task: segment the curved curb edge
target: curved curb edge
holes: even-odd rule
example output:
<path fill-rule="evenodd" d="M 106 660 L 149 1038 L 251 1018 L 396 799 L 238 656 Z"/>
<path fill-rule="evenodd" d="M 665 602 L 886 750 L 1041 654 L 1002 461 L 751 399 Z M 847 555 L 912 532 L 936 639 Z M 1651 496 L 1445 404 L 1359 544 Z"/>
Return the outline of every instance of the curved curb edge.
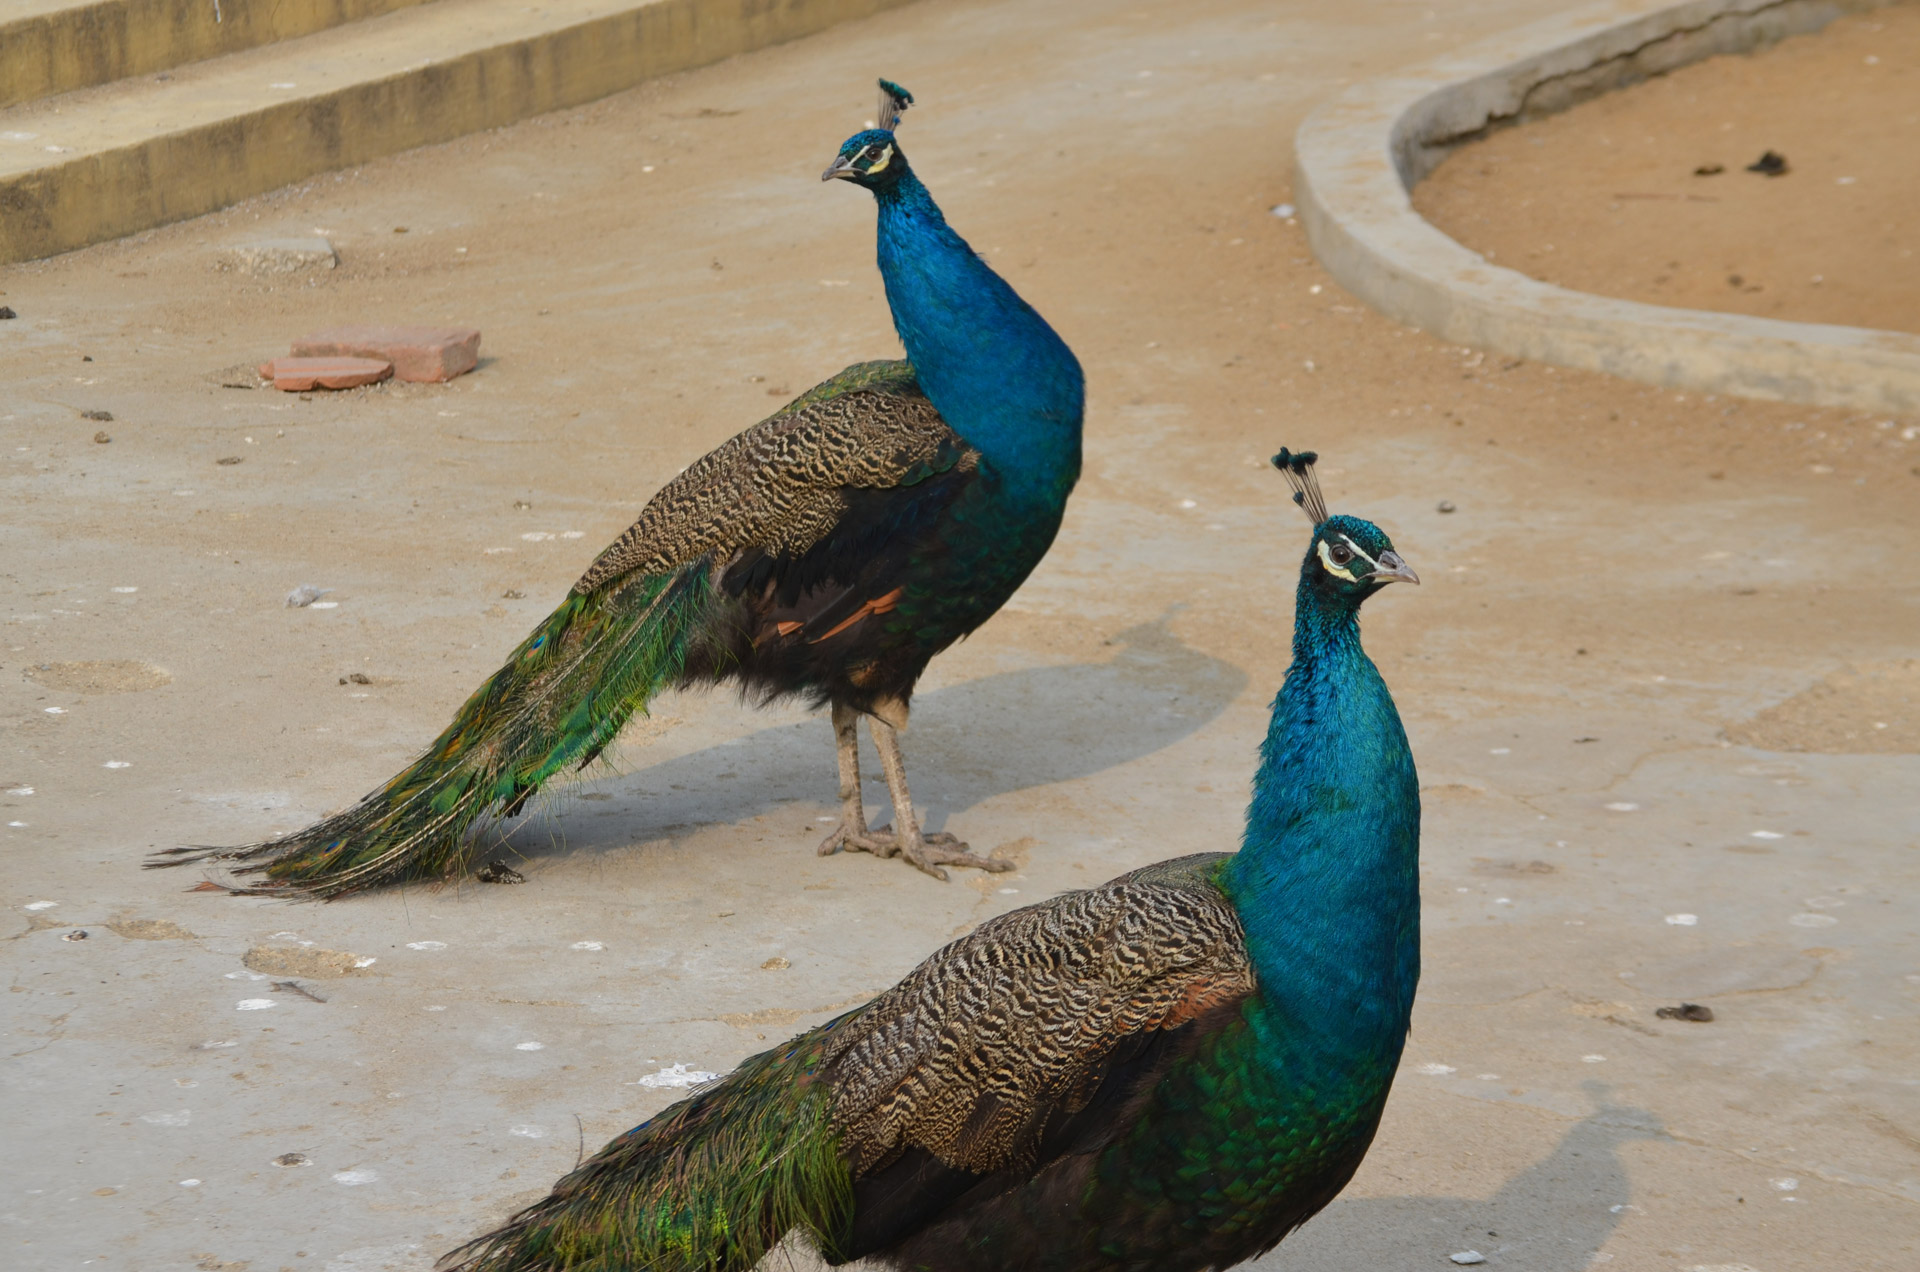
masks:
<path fill-rule="evenodd" d="M 1412 209 L 1410 190 L 1454 145 L 1508 122 L 1559 109 L 1611 89 L 1715 54 L 1753 49 L 1788 35 L 1816 30 L 1843 13 L 1880 7 L 1884 0 L 1614 0 L 1534 24 L 1400 74 L 1358 85 L 1313 112 L 1296 136 L 1294 197 L 1315 255 L 1338 282 L 1382 312 L 1448 340 L 1547 363 L 1597 370 L 1666 387 L 1888 412 L 1920 412 L 1920 335 L 1671 308 L 1596 296 L 1552 286 L 1492 263 L 1439 231 Z"/>

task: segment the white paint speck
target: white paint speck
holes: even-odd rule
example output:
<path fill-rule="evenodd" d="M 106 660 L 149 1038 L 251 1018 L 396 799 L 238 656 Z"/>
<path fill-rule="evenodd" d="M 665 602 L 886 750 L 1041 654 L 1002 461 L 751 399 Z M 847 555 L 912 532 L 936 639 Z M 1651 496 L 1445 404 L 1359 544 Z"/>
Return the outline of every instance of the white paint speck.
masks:
<path fill-rule="evenodd" d="M 29 911 L 40 911 L 55 907 L 60 903 L 53 901 L 43 900 L 33 902 L 26 904 L 23 908 Z"/>
<path fill-rule="evenodd" d="M 353 965 L 355 969 L 362 969 L 373 965 L 378 961 L 376 957 L 370 956 L 356 959 Z"/>
<path fill-rule="evenodd" d="M 235 980 L 241 980 L 256 982 L 267 979 L 266 975 L 245 971 L 236 971 L 224 974 L 224 979 Z"/>
<path fill-rule="evenodd" d="M 249 999 L 241 1000 L 236 1004 L 236 1010 L 247 1011 L 270 1009 L 277 1005 L 275 1000 L 264 998 Z"/>
<path fill-rule="evenodd" d="M 1435 1062 L 1429 1062 L 1418 1066 L 1416 1072 L 1430 1076 L 1445 1076 L 1453 1074 L 1457 1071 L 1455 1067 Z"/>
<path fill-rule="evenodd" d="M 170 1112 L 154 1112 L 141 1115 L 141 1121 L 155 1125 L 173 1127 L 180 1127 L 188 1125 L 190 1121 L 190 1112 L 185 1110 Z"/>
<path fill-rule="evenodd" d="M 720 1075 L 712 1072 L 690 1069 L 685 1063 L 676 1063 L 669 1068 L 664 1068 L 653 1074 L 645 1076 L 630 1084 L 654 1088 L 684 1088 L 696 1086 L 713 1080 Z"/>
<path fill-rule="evenodd" d="M 1609 802 L 1604 806 L 1608 811 L 1625 812 L 1637 811 L 1640 806 L 1636 803 L 1623 801 Z"/>
<path fill-rule="evenodd" d="M 1198 507 L 1197 501 L 1189 498 L 1178 501 L 1178 506 L 1183 509 L 1193 509 Z"/>
<path fill-rule="evenodd" d="M 1015 888 L 1005 887 L 997 890 L 999 895 L 1017 895 L 1020 890 Z"/>
<path fill-rule="evenodd" d="M 443 1012 L 448 1009 L 443 1005 L 428 1005 L 422 1009 L 427 1012 Z"/>
<path fill-rule="evenodd" d="M 544 1044 L 537 1041 L 526 1041 L 515 1045 L 516 1050 L 532 1052 L 544 1049 Z"/>
<path fill-rule="evenodd" d="M 1792 915 L 1787 921 L 1794 926 L 1804 928 L 1819 928 L 1835 926 L 1838 922 L 1837 916 L 1809 912 Z"/>
<path fill-rule="evenodd" d="M 1759 840 L 1778 840 L 1784 837 L 1782 833 L 1766 830 L 1757 830 L 1750 833 L 1750 837 Z"/>
<path fill-rule="evenodd" d="M 570 530 L 561 533 L 559 537 L 565 540 L 572 540 L 584 537 L 584 532 L 576 530 Z"/>
<path fill-rule="evenodd" d="M 432 940 L 407 943 L 406 948 L 421 951 L 435 951 L 447 948 L 446 943 Z"/>
<path fill-rule="evenodd" d="M 1689 927 L 1698 925 L 1698 915 L 1687 913 L 1667 914 L 1664 920 L 1668 925 Z"/>
<path fill-rule="evenodd" d="M 1588 1054 L 1581 1057 L 1582 1062 L 1592 1064 L 1602 1063 L 1606 1061 L 1606 1056 L 1599 1054 Z"/>
<path fill-rule="evenodd" d="M 112 592 L 120 594 L 133 594 L 138 592 L 140 588 L 133 586 L 118 586 L 110 589 Z"/>
<path fill-rule="evenodd" d="M 573 943 L 571 949 L 578 951 L 600 951 L 605 949 L 604 942 L 592 940 L 584 940 Z"/>
<path fill-rule="evenodd" d="M 116 761 L 108 761 L 103 764 L 103 768 L 114 770 L 130 768 L 131 764 L 130 762 L 114 760 Z"/>
<path fill-rule="evenodd" d="M 12 828 L 27 828 L 29 824 L 23 821 L 16 820 L 8 822 L 8 826 Z"/>
<path fill-rule="evenodd" d="M 1486 1257 L 1476 1250 L 1469 1250 L 1449 1255 L 1450 1262 L 1461 1265 L 1474 1265 L 1486 1262 Z"/>
<path fill-rule="evenodd" d="M 339 607 L 339 603 L 334 601 L 316 601 L 309 607 L 318 610 L 328 610 Z"/>
<path fill-rule="evenodd" d="M 1785 1192 L 1789 1192 L 1797 1190 L 1801 1182 L 1795 1177 L 1782 1177 L 1770 1181 L 1776 1189 Z"/>
<path fill-rule="evenodd" d="M 545 1129 L 535 1125 L 524 1124 L 511 1127 L 509 1133 L 516 1136 L 534 1139 L 544 1138 L 547 1133 Z"/>
<path fill-rule="evenodd" d="M 1494 1073 L 1483 1073 L 1475 1075 L 1477 1080 L 1486 1081 L 1499 1081 L 1501 1075 Z"/>
<path fill-rule="evenodd" d="M 548 541 L 555 537 L 551 532 L 539 531 L 532 531 L 521 534 L 520 538 L 525 541 L 534 542 Z"/>
<path fill-rule="evenodd" d="M 331 1177 L 334 1182 L 347 1186 L 357 1186 L 376 1182 L 379 1178 L 378 1172 L 370 1169 L 354 1169 L 334 1173 Z"/>
<path fill-rule="evenodd" d="M 49 707 L 44 709 L 44 713 L 52 715 L 59 715 L 67 713 L 67 708 L 57 707 Z"/>
<path fill-rule="evenodd" d="M 1511 898 L 1505 897 L 1497 897 L 1494 903 L 1498 905 L 1510 905 L 1514 904 Z"/>
<path fill-rule="evenodd" d="M 293 89 L 297 87 L 296 83 L 292 82 L 273 82 L 269 84 L 269 88 L 284 90 Z"/>
<path fill-rule="evenodd" d="M 1505 747 L 1490 748 L 1489 754 L 1494 755 L 1506 755 L 1511 754 L 1511 748 Z"/>

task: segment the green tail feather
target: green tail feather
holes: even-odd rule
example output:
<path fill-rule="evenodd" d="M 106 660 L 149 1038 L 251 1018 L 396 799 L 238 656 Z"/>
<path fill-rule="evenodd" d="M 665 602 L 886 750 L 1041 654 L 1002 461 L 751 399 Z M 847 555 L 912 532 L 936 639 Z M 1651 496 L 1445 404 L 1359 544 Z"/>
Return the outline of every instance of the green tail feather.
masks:
<path fill-rule="evenodd" d="M 440 1272 L 748 1272 L 791 1231 L 805 1233 L 831 1258 L 852 1225 L 853 1180 L 831 1124 L 831 1099 L 826 1086 L 813 1081 L 832 1022 L 772 1051 L 749 1058 L 731 1075 L 621 1136 L 556 1184 L 551 1196 L 516 1215 L 502 1228 L 446 1256 Z"/>
<path fill-rule="evenodd" d="M 153 866 L 216 858 L 255 862 L 240 869 L 266 878 L 240 892 L 330 898 L 377 885 L 461 876 L 480 852 L 469 831 L 490 812 L 512 814 L 547 780 L 564 769 L 589 763 L 655 694 L 679 680 L 712 596 L 704 564 L 665 575 L 628 578 L 586 595 L 570 595 L 464 705 L 424 756 L 352 807 L 285 839 L 235 848 L 185 848 L 163 853 Z"/>

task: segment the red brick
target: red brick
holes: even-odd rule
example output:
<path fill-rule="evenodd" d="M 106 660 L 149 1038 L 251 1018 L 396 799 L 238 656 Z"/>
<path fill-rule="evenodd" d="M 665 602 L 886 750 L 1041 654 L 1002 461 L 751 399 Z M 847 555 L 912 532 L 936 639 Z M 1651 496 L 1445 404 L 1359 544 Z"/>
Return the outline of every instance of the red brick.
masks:
<path fill-rule="evenodd" d="M 272 380 L 275 388 L 285 391 L 305 391 L 317 388 L 334 389 L 350 388 L 384 380 L 394 374 L 394 365 L 383 359 L 356 357 L 281 357 L 264 364 L 259 368 L 262 378 Z"/>
<path fill-rule="evenodd" d="M 441 327 L 355 325 L 324 330 L 293 342 L 292 353 L 297 357 L 348 356 L 385 359 L 393 364 L 395 376 L 403 381 L 436 382 L 449 380 L 475 368 L 481 333 L 476 329 Z"/>

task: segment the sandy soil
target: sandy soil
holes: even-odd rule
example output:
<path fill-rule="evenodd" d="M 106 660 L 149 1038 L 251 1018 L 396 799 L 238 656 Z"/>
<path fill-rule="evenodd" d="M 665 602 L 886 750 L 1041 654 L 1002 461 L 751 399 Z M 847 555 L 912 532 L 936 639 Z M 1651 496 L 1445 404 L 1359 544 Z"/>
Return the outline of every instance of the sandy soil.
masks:
<path fill-rule="evenodd" d="M 998 911 L 1165 856 L 1233 845 L 1267 705 L 1284 672 L 1302 526 L 1264 460 L 1279 445 L 1320 449 L 1333 506 L 1377 518 L 1428 582 L 1371 606 L 1366 637 L 1406 716 L 1425 787 L 1425 975 L 1405 1067 L 1375 1149 L 1347 1194 L 1261 1265 L 1338 1272 L 1427 1267 L 1474 1247 L 1495 1267 L 1908 1271 L 1920 1256 L 1920 936 L 1914 923 L 1920 754 L 1850 739 L 1884 718 L 1857 678 L 1908 665 L 1920 630 L 1920 421 L 1677 394 L 1453 348 L 1384 320 L 1332 286 L 1280 205 L 1297 123 L 1337 88 L 1558 9 L 1550 0 L 1274 5 L 1232 0 L 1131 8 L 1069 0 L 938 0 L 567 113 L 339 174 L 215 216 L 0 274 L 17 321 L 0 325 L 0 829 L 9 1082 L 0 1206 L 7 1267 L 418 1272 L 676 1094 L 634 1084 L 673 1063 L 713 1072 L 886 986 L 943 939 Z M 526 886 L 417 890 L 302 908 L 184 893 L 193 878 L 135 868 L 151 847 L 260 838 L 359 796 L 416 751 L 666 478 L 796 389 L 896 346 L 872 262 L 872 209 L 817 173 L 869 111 L 874 74 L 897 76 L 920 97 L 902 141 L 956 226 L 1065 334 L 1090 373 L 1086 474 L 1055 550 L 1006 612 L 934 665 L 917 698 L 908 756 L 929 820 L 1018 860 L 1018 873 L 939 885 L 890 861 L 813 855 L 835 793 L 829 728 L 807 712 L 676 697 L 627 738 L 615 765 L 549 803 L 507 841 Z M 485 330 L 481 369 L 455 383 L 296 396 L 223 386 L 307 329 L 350 320 L 474 322 Z M 343 264 L 306 284 L 269 284 L 213 268 L 234 240 L 322 229 Z M 1715 1008 L 1707 1026 L 1654 1016 L 1683 998 Z M 300 583 L 332 589 L 326 611 L 281 604 Z"/>
<path fill-rule="evenodd" d="M 1710 59 L 1468 145 L 1445 161 L 1414 193 L 1415 208 L 1450 236 L 1499 263 L 1567 288 L 1656 304 L 1920 333 L 1920 177 L 1920 4 L 1905 4 L 1848 17 L 1759 53 Z M 1745 170 L 1769 150 L 1786 158 L 1786 174 L 1770 177 Z"/>

